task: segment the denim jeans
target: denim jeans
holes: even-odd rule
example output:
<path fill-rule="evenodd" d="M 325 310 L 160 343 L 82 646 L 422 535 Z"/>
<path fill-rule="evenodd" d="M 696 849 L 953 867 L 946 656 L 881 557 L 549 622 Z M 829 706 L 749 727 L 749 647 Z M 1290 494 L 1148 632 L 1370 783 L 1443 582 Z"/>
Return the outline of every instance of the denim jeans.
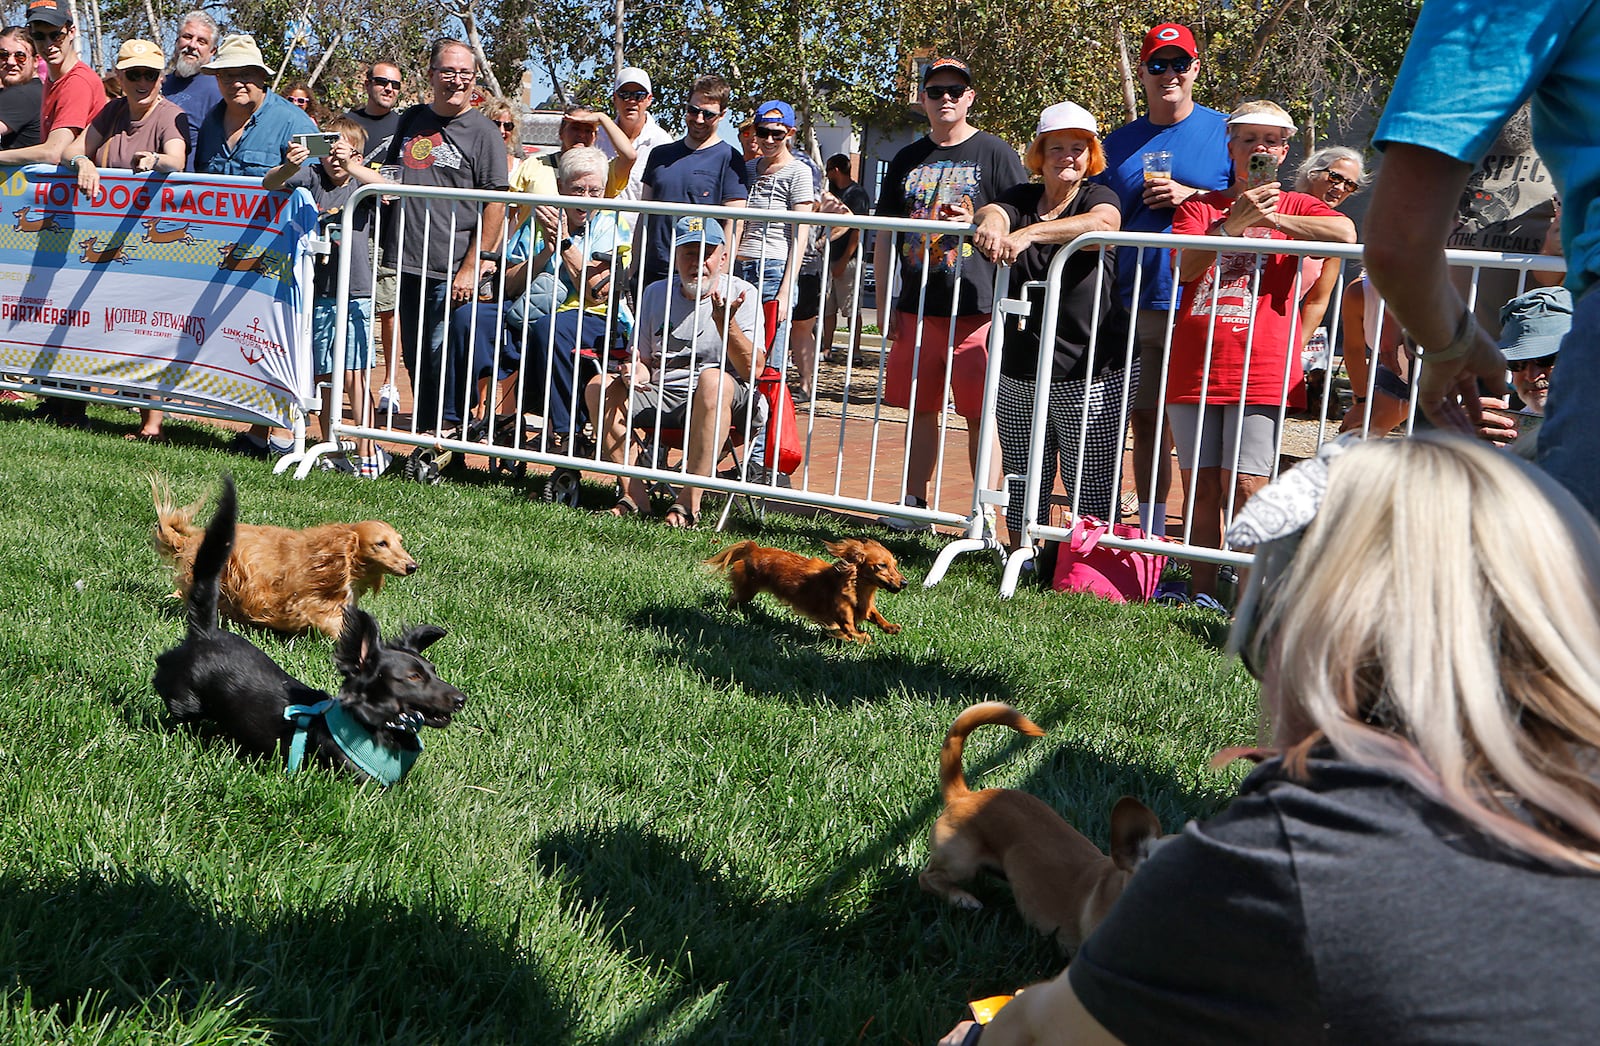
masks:
<path fill-rule="evenodd" d="M 456 371 L 466 368 L 447 365 L 444 352 L 448 324 L 450 279 L 426 279 L 417 273 L 401 273 L 397 297 L 396 317 L 405 367 L 411 378 L 414 397 L 414 415 L 418 431 L 430 431 L 437 427 L 442 404 L 444 425 L 459 425 L 460 396 L 451 393 L 451 386 L 459 380 Z"/>

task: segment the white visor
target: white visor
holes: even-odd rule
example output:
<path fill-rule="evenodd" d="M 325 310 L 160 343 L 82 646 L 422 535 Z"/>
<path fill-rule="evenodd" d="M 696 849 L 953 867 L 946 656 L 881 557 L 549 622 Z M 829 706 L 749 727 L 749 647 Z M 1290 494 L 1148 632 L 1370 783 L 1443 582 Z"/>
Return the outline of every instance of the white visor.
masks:
<path fill-rule="evenodd" d="M 1284 116 L 1269 112 L 1250 112 L 1231 117 L 1228 122 L 1229 127 L 1240 125 L 1254 125 L 1276 127 L 1286 129 L 1292 133 L 1297 130 L 1296 126 L 1293 121 Z"/>

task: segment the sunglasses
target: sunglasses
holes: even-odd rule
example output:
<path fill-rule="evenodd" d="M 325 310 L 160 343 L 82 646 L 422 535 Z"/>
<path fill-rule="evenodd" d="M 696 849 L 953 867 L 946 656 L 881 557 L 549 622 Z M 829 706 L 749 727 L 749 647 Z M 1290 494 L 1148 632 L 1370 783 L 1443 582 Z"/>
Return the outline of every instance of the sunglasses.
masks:
<path fill-rule="evenodd" d="M 14 51 L 16 52 L 0 50 L 0 61 L 14 61 L 20 63 L 25 63 L 33 57 L 32 52 Z"/>
<path fill-rule="evenodd" d="M 140 82 L 156 82 L 160 77 L 160 71 L 149 68 L 131 68 L 120 71 L 129 81 Z"/>
<path fill-rule="evenodd" d="M 1350 193 L 1356 192 L 1360 187 L 1359 182 L 1325 168 L 1319 172 L 1336 187 L 1341 188 Z"/>
<path fill-rule="evenodd" d="M 29 30 L 29 36 L 35 43 L 58 42 L 66 36 L 71 30 L 73 26 L 68 26 L 57 29 L 47 31 Z"/>
<path fill-rule="evenodd" d="M 756 138 L 768 140 L 781 140 L 787 137 L 788 133 L 788 128 L 778 127 L 773 128 L 757 127 L 753 129 L 753 134 Z"/>
<path fill-rule="evenodd" d="M 292 96 L 287 99 L 297 106 L 305 109 L 309 104 L 309 100 L 310 99 L 298 96 Z"/>
<path fill-rule="evenodd" d="M 967 92 L 970 86 L 962 84 L 951 84 L 947 85 L 939 85 L 925 86 L 923 90 L 929 99 L 938 100 L 946 98 L 953 100 L 960 100 Z"/>
<path fill-rule="evenodd" d="M 1184 55 L 1165 59 L 1153 58 L 1145 61 L 1144 66 L 1147 72 L 1157 76 L 1164 75 L 1169 69 L 1181 75 L 1186 73 L 1193 67 L 1194 57 Z"/>
<path fill-rule="evenodd" d="M 1535 358 L 1511 361 L 1507 361 L 1507 369 L 1514 374 L 1530 368 L 1549 369 L 1553 367 L 1557 358 L 1556 353 L 1546 356 Z"/>
<path fill-rule="evenodd" d="M 400 80 L 374 76 L 369 78 L 370 84 L 381 89 L 386 89 L 399 90 L 402 85 Z"/>
<path fill-rule="evenodd" d="M 650 92 L 642 89 L 620 89 L 614 92 L 614 97 L 620 100 L 631 101 L 642 101 L 650 96 Z"/>
<path fill-rule="evenodd" d="M 503 131 L 511 131 L 516 130 L 518 125 L 515 121 L 497 121 L 499 120 L 493 122 Z"/>
<path fill-rule="evenodd" d="M 718 111 L 713 111 L 692 105 L 686 104 L 683 111 L 690 120 L 699 120 L 707 122 L 713 122 L 719 119 L 722 113 Z"/>

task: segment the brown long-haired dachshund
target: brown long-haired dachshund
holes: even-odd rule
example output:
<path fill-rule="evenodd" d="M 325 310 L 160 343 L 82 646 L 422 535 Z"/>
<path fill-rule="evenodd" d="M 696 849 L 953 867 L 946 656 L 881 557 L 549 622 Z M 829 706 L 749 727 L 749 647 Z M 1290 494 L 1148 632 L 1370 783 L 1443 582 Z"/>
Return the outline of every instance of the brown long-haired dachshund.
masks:
<path fill-rule="evenodd" d="M 879 588 L 898 593 L 906 586 L 894 556 L 879 542 L 869 539 L 846 539 L 825 546 L 838 559 L 836 563 L 746 541 L 729 547 L 704 562 L 727 573 L 731 589 L 729 607 L 743 609 L 761 592 L 769 592 L 801 614 L 824 626 L 833 637 L 865 643 L 872 639 L 860 626 L 869 621 L 888 634 L 897 634 L 902 627 L 888 621 L 875 609 L 875 595 Z"/>
<path fill-rule="evenodd" d="M 241 524 L 222 577 L 220 610 L 229 619 L 292 633 L 314 628 L 335 639 L 341 634 L 345 605 L 354 605 L 364 593 L 381 590 L 386 575 L 408 576 L 419 567 L 403 546 L 400 534 L 386 522 L 373 520 L 356 523 L 331 523 L 302 530 Z M 152 534 L 155 547 L 172 566 L 178 594 L 187 599 L 193 582 L 194 559 L 204 532 L 192 519 L 202 502 L 176 509 L 164 484 L 152 476 L 151 485 L 157 520 Z"/>

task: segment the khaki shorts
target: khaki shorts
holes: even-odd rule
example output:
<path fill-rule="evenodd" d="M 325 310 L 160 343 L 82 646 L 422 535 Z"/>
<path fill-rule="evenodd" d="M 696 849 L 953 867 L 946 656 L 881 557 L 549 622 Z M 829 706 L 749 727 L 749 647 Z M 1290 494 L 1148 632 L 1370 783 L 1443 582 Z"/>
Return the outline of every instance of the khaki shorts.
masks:
<path fill-rule="evenodd" d="M 1132 408 L 1136 410 L 1154 411 L 1160 408 L 1162 399 L 1162 382 L 1164 378 L 1163 356 L 1166 345 L 1169 313 L 1166 308 L 1140 309 L 1136 319 L 1136 342 L 1140 363 L 1140 377 Z"/>

